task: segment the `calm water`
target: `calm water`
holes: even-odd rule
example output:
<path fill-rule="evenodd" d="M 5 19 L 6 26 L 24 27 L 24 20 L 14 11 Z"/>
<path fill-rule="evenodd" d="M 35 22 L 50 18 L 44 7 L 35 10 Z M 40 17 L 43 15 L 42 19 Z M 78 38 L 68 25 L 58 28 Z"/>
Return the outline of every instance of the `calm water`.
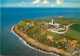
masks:
<path fill-rule="evenodd" d="M 40 18 L 44 18 L 55 17 L 62 16 L 67 17 L 80 18 L 79 14 L 80 16 L 80 9 L 78 8 L 1 8 L 1 44 L 0 42 L 1 46 L 1 54 L 7 56 L 5 55 L 12 56 L 53 56 L 53 55 L 40 52 L 41 51 L 37 51 L 33 49 L 32 49 L 24 44 L 23 43 L 19 38 L 20 37 L 18 37 L 12 33 L 11 34 L 11 30 L 12 26 L 13 26 L 19 23 L 21 20 L 26 19 L 32 19 L 36 18 L 36 19 Z"/>

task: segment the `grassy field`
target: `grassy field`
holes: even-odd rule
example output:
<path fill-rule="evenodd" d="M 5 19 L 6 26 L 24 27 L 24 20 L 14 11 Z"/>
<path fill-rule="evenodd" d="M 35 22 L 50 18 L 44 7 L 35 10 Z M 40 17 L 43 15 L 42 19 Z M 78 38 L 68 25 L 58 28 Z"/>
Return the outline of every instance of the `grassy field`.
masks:
<path fill-rule="evenodd" d="M 73 24 L 72 27 L 71 25 L 69 29 L 64 35 L 70 39 L 75 39 L 79 41 L 80 41 L 80 24 Z"/>
<path fill-rule="evenodd" d="M 47 25 L 44 24 L 47 23 L 51 22 L 51 18 L 46 18 L 46 19 L 27 19 L 27 20 L 23 20 L 18 24 L 18 29 L 26 34 L 32 38 L 42 43 L 46 44 L 46 45 L 53 46 L 53 47 L 63 46 L 58 48 L 63 48 L 66 49 L 64 48 L 65 45 L 60 42 L 59 42 L 57 44 L 55 42 L 60 40 L 66 37 L 67 38 L 71 40 L 76 40 L 80 42 L 80 19 L 76 19 L 77 18 L 63 17 L 63 18 L 58 18 L 58 17 L 54 18 L 54 22 L 56 22 L 59 23 L 61 26 L 60 27 L 62 27 L 63 25 L 70 25 L 70 24 L 73 24 L 73 25 L 72 25 L 69 27 L 69 30 L 66 33 L 63 34 L 57 34 L 46 30 L 53 27 L 53 26 L 50 26 L 50 25 L 47 26 Z M 47 39 L 47 35 L 50 35 L 51 36 L 54 38 L 52 40 Z M 31 26 L 31 23 L 34 23 L 34 26 Z M 73 23 L 74 23 L 74 24 Z"/>

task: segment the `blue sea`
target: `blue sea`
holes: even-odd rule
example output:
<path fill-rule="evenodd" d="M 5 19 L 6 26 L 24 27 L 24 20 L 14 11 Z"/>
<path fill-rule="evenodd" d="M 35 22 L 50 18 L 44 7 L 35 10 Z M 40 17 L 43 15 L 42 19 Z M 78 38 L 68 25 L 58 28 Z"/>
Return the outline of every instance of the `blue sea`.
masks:
<path fill-rule="evenodd" d="M 21 39 L 20 41 L 20 38 L 11 32 L 11 28 L 15 25 L 19 23 L 21 20 L 28 19 L 40 19 L 41 17 L 41 19 L 45 18 L 54 17 L 62 16 L 66 17 L 79 18 L 80 18 L 80 8 L 9 8 L 5 7 L 1 8 L 1 31 L 0 29 L 1 33 L 0 31 L 1 35 L 0 39 L 1 37 L 1 43 L 0 41 L 1 49 L 0 47 L 1 53 L 0 54 L 6 56 L 57 56 L 53 54 L 54 55 L 46 53 L 39 51 L 36 50 L 31 48 L 25 44 L 24 43 Z"/>

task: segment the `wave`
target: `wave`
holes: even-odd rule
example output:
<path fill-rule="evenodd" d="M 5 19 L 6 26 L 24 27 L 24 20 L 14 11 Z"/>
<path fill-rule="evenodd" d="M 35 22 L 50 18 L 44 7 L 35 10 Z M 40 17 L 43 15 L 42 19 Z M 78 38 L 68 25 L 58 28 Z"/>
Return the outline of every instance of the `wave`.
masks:
<path fill-rule="evenodd" d="M 18 38 L 19 36 L 19 41 L 20 39 L 22 43 L 31 48 L 35 50 L 39 51 L 43 53 L 49 54 L 57 56 L 61 56 L 52 52 L 46 52 L 42 50 L 38 49 L 35 47 L 30 46 L 27 42 L 27 41 L 24 40 L 18 35 L 13 31 L 14 25 L 11 29 L 11 32 L 17 36 Z"/>

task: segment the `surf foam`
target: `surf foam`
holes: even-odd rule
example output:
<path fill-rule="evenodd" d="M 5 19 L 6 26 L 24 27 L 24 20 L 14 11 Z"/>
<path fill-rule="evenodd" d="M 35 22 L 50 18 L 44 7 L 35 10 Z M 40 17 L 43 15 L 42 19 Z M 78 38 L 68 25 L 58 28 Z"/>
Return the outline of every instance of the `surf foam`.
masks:
<path fill-rule="evenodd" d="M 24 40 L 18 35 L 13 31 L 14 25 L 11 29 L 11 32 L 14 34 L 18 37 L 19 37 L 19 41 L 20 39 L 22 43 L 29 47 L 33 49 L 41 52 L 44 53 L 54 55 L 59 56 L 61 56 L 52 52 L 46 52 L 42 50 L 38 49 L 35 47 L 30 46 L 27 42 L 27 41 Z"/>

